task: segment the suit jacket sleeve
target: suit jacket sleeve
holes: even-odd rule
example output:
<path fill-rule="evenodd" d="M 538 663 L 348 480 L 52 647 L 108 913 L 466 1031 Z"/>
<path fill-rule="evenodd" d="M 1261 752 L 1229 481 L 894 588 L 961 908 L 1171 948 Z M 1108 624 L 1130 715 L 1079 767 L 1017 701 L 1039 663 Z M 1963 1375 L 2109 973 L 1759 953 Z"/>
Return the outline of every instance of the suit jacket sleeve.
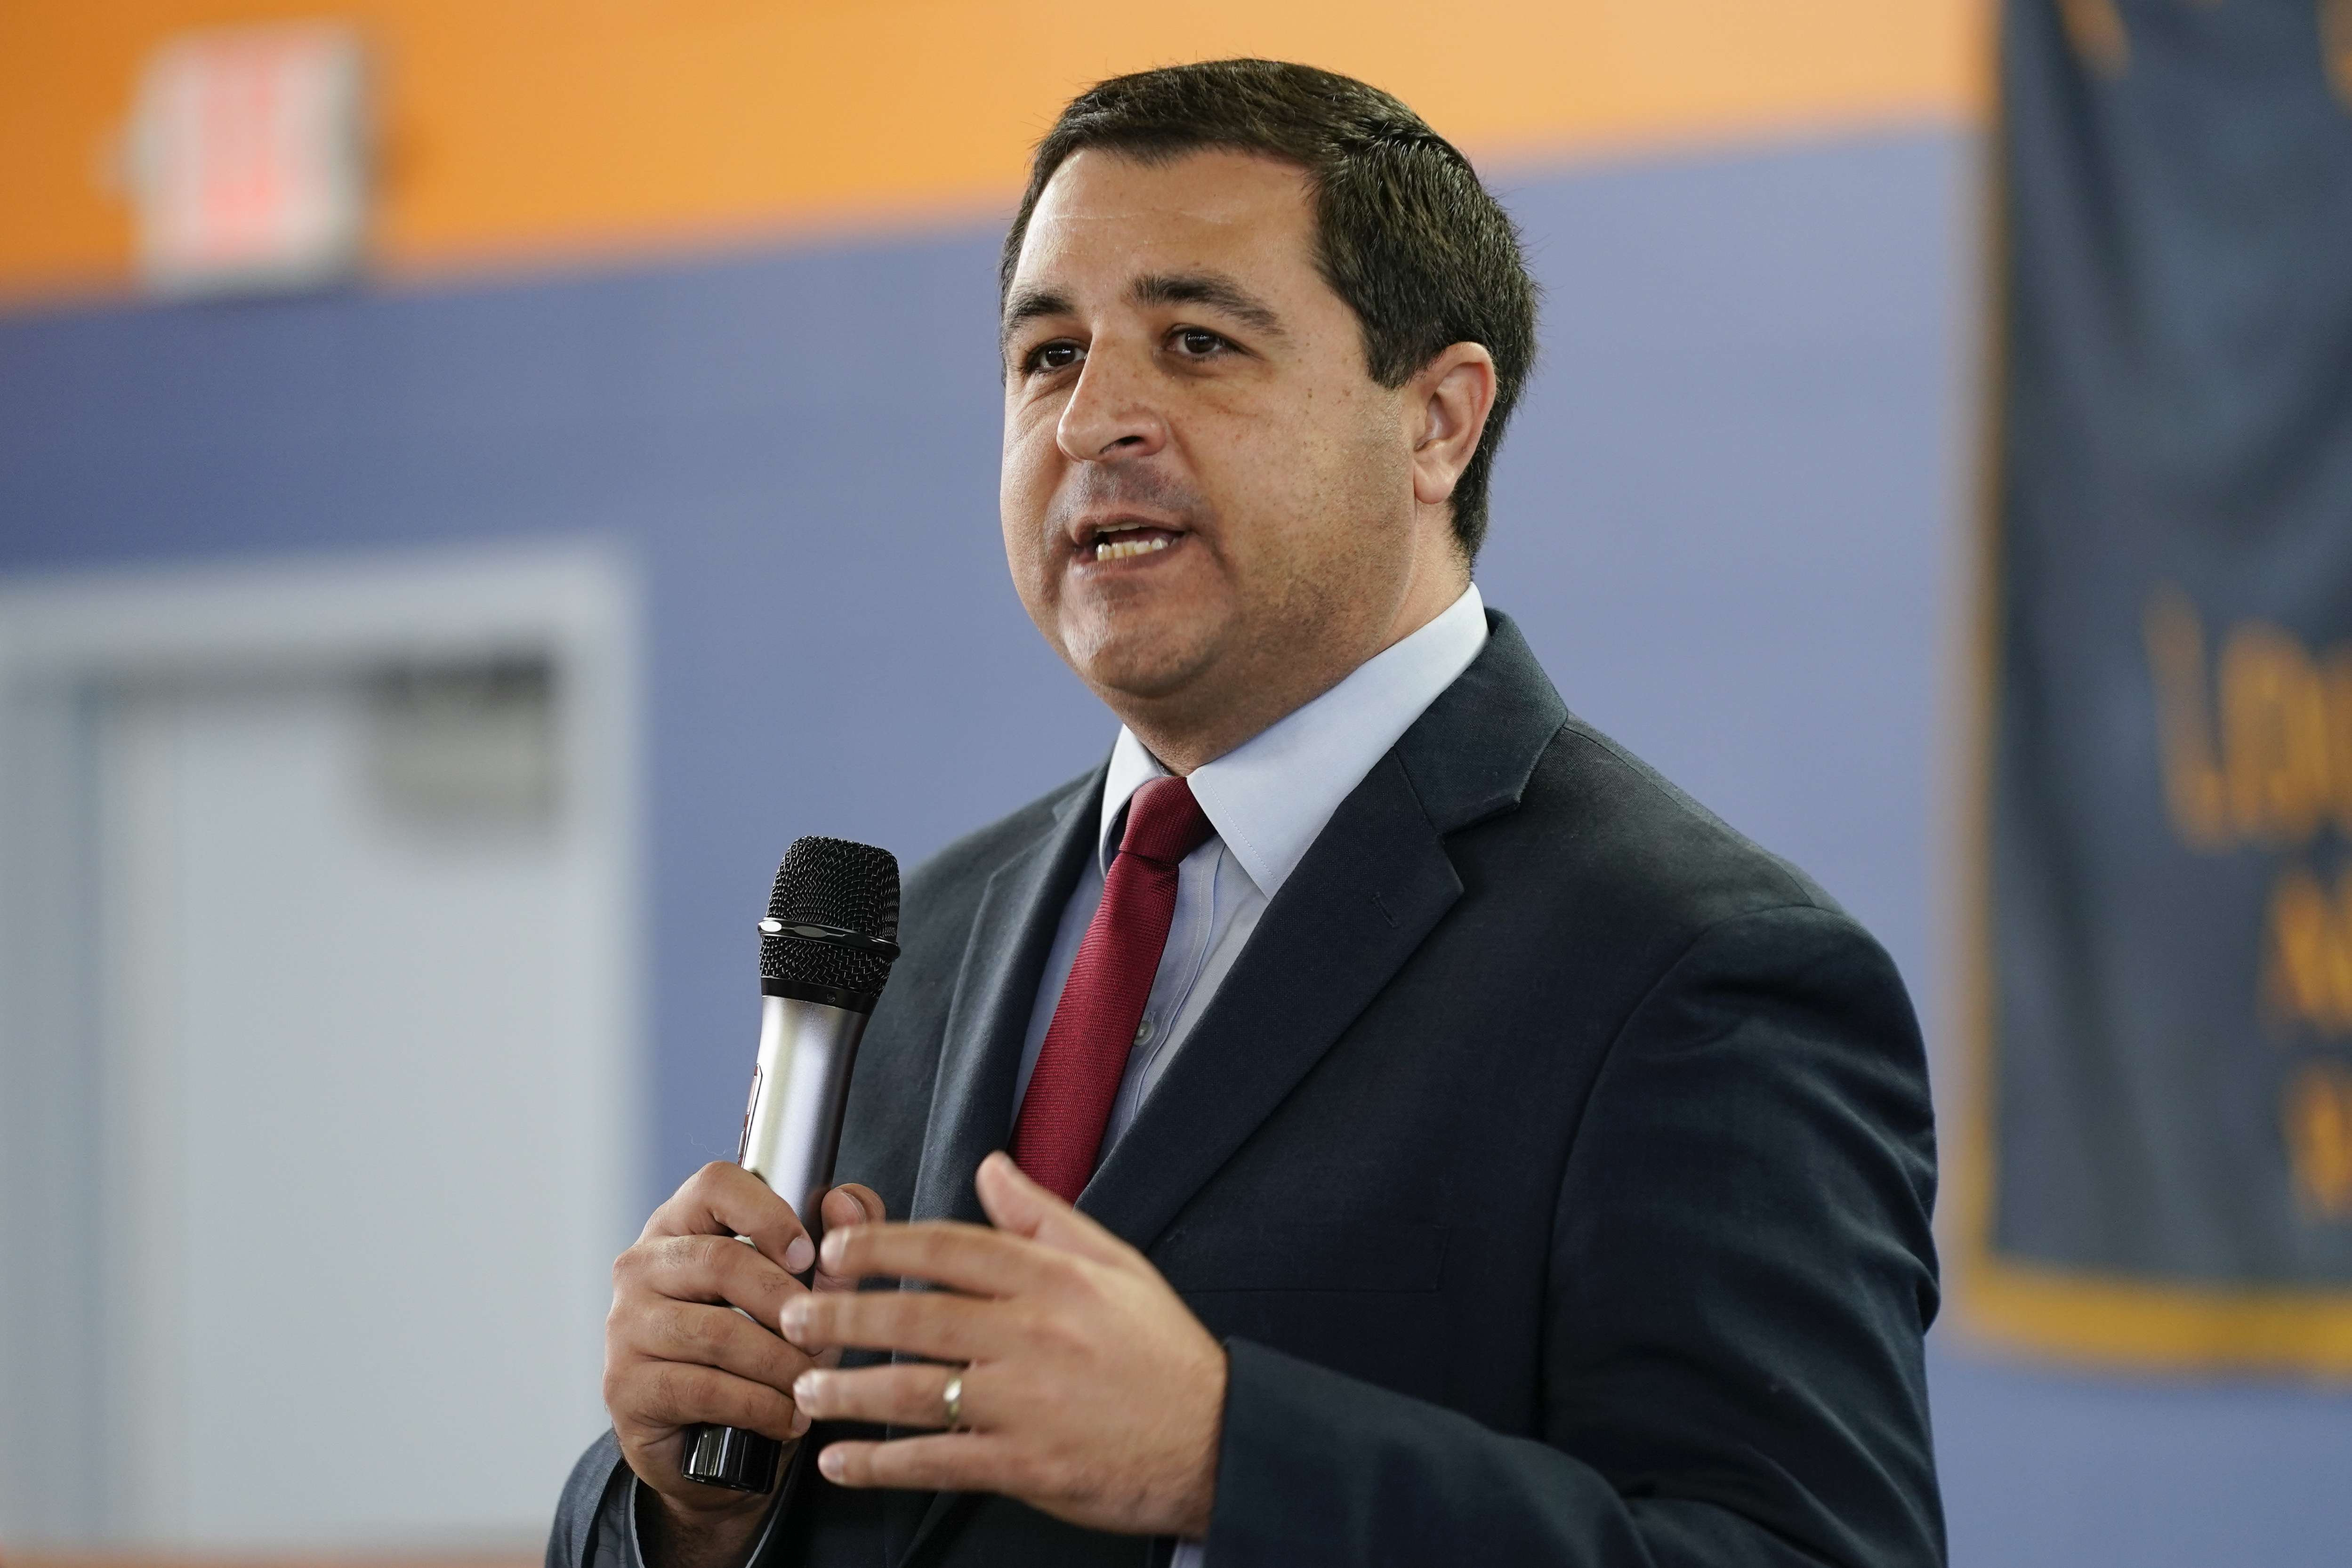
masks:
<path fill-rule="evenodd" d="M 1460 1415 L 1241 1341 L 1230 1343 L 1231 1370 L 1208 1561 L 1214 1568 L 1449 1561 L 1601 1565 L 1935 1564 L 1944 1560 L 1922 1369 L 1922 1334 L 1935 1310 L 1932 1124 L 1917 1027 L 1890 960 L 1854 924 L 1834 910 L 1795 904 L 1733 917 L 1702 933 L 1650 990 L 1616 1035 L 1580 1118 L 1559 1189 L 1548 1288 L 1541 1439 L 1504 1436 Z"/>
<path fill-rule="evenodd" d="M 622 1462 L 615 1437 L 609 1429 L 591 1444 L 574 1465 L 561 1497 L 544 1555 L 544 1568 L 640 1568 L 631 1517 L 634 1476 Z"/>
<path fill-rule="evenodd" d="M 544 1568 L 646 1568 L 635 1522 L 640 1485 L 623 1460 L 614 1434 L 609 1429 L 590 1445 L 575 1463 L 562 1495 L 544 1555 Z M 789 1510 L 806 1466 L 804 1444 L 787 1463 L 783 1481 L 745 1560 L 748 1565 L 774 1560 L 778 1521 Z"/>

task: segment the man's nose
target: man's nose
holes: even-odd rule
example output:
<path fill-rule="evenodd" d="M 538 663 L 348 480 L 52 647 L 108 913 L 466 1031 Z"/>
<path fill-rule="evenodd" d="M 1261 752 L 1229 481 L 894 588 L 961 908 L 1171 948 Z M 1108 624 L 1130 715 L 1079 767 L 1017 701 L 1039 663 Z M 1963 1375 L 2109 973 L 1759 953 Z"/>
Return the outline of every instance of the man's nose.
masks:
<path fill-rule="evenodd" d="M 1164 416 L 1151 394 L 1149 369 L 1133 363 L 1131 354 L 1099 342 L 1090 352 L 1057 425 L 1057 443 L 1067 459 L 1083 462 L 1119 462 L 1152 455 L 1166 444 L 1167 432 Z"/>

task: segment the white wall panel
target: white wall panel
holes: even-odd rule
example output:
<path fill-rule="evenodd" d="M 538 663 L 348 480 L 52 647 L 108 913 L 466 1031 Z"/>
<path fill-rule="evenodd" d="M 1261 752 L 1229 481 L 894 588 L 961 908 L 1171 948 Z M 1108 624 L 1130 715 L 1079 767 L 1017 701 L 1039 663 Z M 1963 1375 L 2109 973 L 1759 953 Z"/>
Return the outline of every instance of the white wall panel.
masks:
<path fill-rule="evenodd" d="M 105 610 L 82 584 L 0 605 L 19 690 L 78 693 L 47 746 L 79 753 L 89 789 L 48 881 L 86 889 L 79 928 L 51 933 L 53 1018 L 5 1008 L 9 1084 L 49 1098 L 41 1155 L 0 1166 L 12 1203 L 43 1184 L 72 1193 L 96 1225 L 29 1227 L 21 1260 L 58 1281 L 46 1329 L 18 1308 L 0 1353 L 20 1385 L 49 1387 L 47 1435 L 79 1457 L 35 1462 L 0 1493 L 12 1539 L 206 1552 L 524 1544 L 539 1537 L 565 1469 L 603 1423 L 597 1387 L 610 1258 L 634 1234 L 642 1178 L 629 883 L 625 618 L 614 591 L 568 600 L 563 572 L 480 605 L 476 625 L 404 623 L 385 580 L 362 569 L 348 586 L 377 612 L 322 627 L 301 592 L 272 637 L 263 592 L 225 643 L 186 610 L 233 584 L 212 573 L 187 585 L 177 640 L 148 622 L 115 643 L 42 613 L 70 600 Z M 36 1371 L 60 1319 L 87 1326 L 46 1379 Z M 32 1067 L 83 1055 L 95 1085 Z M 515 698 L 515 669 L 554 676 Z"/>

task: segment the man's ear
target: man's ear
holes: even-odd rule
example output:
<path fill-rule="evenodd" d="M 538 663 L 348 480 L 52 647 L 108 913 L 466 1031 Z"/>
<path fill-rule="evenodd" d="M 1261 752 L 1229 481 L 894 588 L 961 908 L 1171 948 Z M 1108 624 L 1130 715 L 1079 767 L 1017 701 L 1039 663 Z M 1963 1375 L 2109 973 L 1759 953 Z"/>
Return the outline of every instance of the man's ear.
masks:
<path fill-rule="evenodd" d="M 1442 505 L 1450 500 L 1456 483 L 1475 455 L 1495 402 L 1496 382 L 1492 355 L 1483 344 L 1460 341 L 1440 351 L 1406 385 L 1409 415 L 1413 421 L 1413 483 L 1415 500 L 1424 505 Z"/>

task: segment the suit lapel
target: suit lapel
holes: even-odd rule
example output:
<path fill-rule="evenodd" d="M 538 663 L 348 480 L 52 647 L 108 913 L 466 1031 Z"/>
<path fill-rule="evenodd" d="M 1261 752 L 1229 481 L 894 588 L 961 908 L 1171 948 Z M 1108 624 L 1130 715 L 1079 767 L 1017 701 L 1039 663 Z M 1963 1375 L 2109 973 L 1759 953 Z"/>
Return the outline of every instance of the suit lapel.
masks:
<path fill-rule="evenodd" d="M 1508 618 L 1490 614 L 1490 640 L 1479 656 L 1348 797 L 1268 908 L 1241 956 L 1161 1081 L 1078 1199 L 1078 1206 L 1137 1248 L 1147 1249 L 1191 1196 L 1240 1147 L 1380 992 L 1461 894 L 1462 885 L 1444 846 L 1444 835 L 1516 806 L 1542 750 L 1568 713 Z"/>
<path fill-rule="evenodd" d="M 1013 1113 L 1013 1092 L 1040 977 L 1060 918 L 1087 856 L 1097 847 L 1101 768 L 1055 804 L 1054 826 L 991 876 L 978 905 L 943 1030 L 940 1061 L 909 1219 L 952 1219 L 986 1224 L 972 1183 L 979 1162 L 1008 1141 Z M 885 1562 L 904 1563 L 964 1500 L 964 1494 L 893 1491 L 884 1502 Z"/>
<path fill-rule="evenodd" d="M 1078 1207 L 1138 1248 L 1146 1249 L 1189 1197 L 1240 1146 L 1371 1000 L 1460 894 L 1461 884 L 1393 752 L 1350 794 L 1268 907 L 1245 949 L 1158 1085 L 1079 1198 Z"/>
<path fill-rule="evenodd" d="M 950 1218 L 986 1223 L 971 1184 L 978 1164 L 992 1151 L 1004 1146 L 1012 1125 L 1014 1081 L 1041 973 L 1063 911 L 1087 854 L 1097 847 L 1101 773 L 1100 769 L 1056 804 L 1055 826 L 992 875 L 981 899 L 945 1024 L 940 1062 L 909 1219 Z"/>

